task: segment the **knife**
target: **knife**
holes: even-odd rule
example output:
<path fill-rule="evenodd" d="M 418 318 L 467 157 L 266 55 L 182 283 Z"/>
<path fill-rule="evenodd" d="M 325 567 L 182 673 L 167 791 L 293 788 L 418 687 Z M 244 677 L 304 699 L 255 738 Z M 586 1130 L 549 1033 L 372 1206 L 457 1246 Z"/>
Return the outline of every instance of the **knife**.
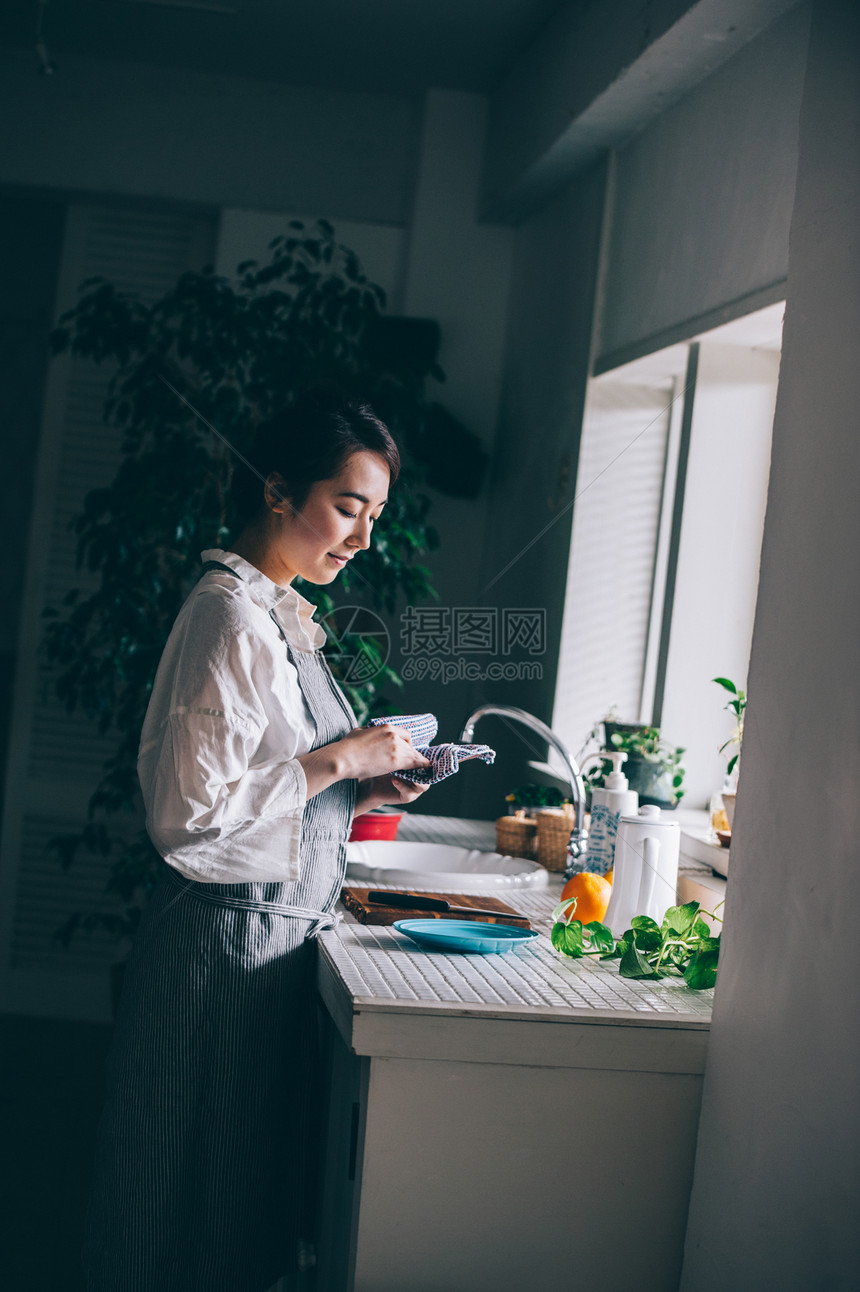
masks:
<path fill-rule="evenodd" d="M 514 912 L 509 913 L 478 908 L 453 905 L 446 899 L 400 892 L 369 891 L 367 900 L 370 904 L 391 906 L 412 909 L 471 915 L 479 915 L 492 916 L 501 921 L 512 918 L 528 922 L 527 916 Z"/>

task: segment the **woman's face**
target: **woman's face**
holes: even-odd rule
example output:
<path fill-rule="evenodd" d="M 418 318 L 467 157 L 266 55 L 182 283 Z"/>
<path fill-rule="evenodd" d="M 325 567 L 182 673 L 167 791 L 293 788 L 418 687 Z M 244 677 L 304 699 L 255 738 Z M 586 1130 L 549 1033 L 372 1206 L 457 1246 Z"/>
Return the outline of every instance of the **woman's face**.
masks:
<path fill-rule="evenodd" d="M 356 553 L 370 546 L 373 523 L 378 519 L 387 500 L 389 469 L 384 459 L 369 451 L 358 451 L 350 457 L 335 477 L 314 483 L 300 512 L 294 514 L 289 504 L 276 502 L 272 509 L 275 524 L 272 556 L 283 570 L 277 581 L 283 586 L 297 576 L 316 584 L 329 584 Z"/>

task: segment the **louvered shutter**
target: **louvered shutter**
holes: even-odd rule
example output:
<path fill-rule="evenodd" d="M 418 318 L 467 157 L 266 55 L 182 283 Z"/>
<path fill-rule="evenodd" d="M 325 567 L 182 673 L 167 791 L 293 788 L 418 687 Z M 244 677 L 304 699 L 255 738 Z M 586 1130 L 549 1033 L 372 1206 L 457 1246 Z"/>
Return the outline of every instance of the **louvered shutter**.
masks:
<path fill-rule="evenodd" d="M 656 387 L 598 378 L 590 383 L 581 443 L 556 695 L 552 726 L 574 754 L 581 750 L 592 727 L 615 705 L 621 721 L 639 721 L 642 706 L 656 557 L 673 390 L 670 380 Z"/>
<path fill-rule="evenodd" d="M 76 587 L 86 592 L 94 588 L 94 577 L 75 567 L 75 537 L 68 527 L 88 491 L 111 482 L 120 459 L 116 432 L 102 422 L 102 410 L 112 369 L 66 355 L 52 363 L 48 379 L 29 545 L 10 742 L 0 862 L 2 1007 L 17 1012 L 97 1019 L 109 1016 L 109 965 L 117 959 L 117 947 L 107 936 L 79 935 L 66 952 L 55 940 L 54 932 L 72 912 L 105 908 L 104 888 L 109 862 L 81 853 L 67 873 L 47 846 L 52 837 L 76 831 L 85 819 L 87 802 L 116 739 L 101 736 L 80 713 L 68 714 L 54 696 L 39 652 L 45 605 L 60 606 L 66 591 Z M 184 212 L 87 205 L 69 209 L 58 293 L 58 313 L 75 302 L 79 283 L 98 275 L 150 302 L 163 294 L 184 271 L 212 260 L 215 220 Z"/>

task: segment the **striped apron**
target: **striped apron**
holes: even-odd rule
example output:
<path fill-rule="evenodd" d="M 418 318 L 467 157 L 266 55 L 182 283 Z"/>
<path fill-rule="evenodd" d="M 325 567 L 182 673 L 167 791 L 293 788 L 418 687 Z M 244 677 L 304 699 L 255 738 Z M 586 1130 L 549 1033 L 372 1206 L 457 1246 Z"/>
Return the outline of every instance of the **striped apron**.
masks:
<path fill-rule="evenodd" d="M 312 1234 L 313 1093 L 320 1086 L 315 1025 L 314 934 L 329 924 L 345 871 L 345 844 L 355 803 L 356 781 L 337 782 L 308 800 L 302 818 L 301 877 L 294 883 L 200 884 L 168 869 L 143 915 L 126 974 L 109 1065 L 108 1096 L 100 1127 L 84 1255 L 88 1292 L 263 1292 L 282 1276 L 295 1274 L 300 1244 Z M 304 652 L 285 644 L 316 726 L 315 749 L 340 738 L 357 724 L 320 651 Z"/>

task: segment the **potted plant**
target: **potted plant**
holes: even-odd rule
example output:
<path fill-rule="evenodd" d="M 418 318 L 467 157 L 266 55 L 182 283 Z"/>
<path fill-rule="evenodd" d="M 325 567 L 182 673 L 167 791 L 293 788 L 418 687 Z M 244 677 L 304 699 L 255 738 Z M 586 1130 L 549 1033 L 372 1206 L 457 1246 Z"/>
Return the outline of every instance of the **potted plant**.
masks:
<path fill-rule="evenodd" d="M 311 385 L 326 385 L 367 399 L 390 425 L 405 452 L 404 469 L 371 546 L 338 581 L 341 603 L 359 601 L 371 611 L 393 612 L 400 597 L 411 603 L 436 595 L 420 557 L 439 542 L 427 519 L 429 500 L 420 487 L 430 473 L 437 488 L 445 485 L 443 467 L 427 450 L 441 413 L 425 396 L 426 379 L 443 376 L 435 360 L 440 334 L 435 321 L 387 318 L 383 291 L 366 278 L 354 253 L 336 241 L 332 226 L 323 220 L 312 230 L 297 221 L 270 244 L 271 262 L 240 264 L 235 282 L 215 275 L 212 269 L 184 274 L 168 294 L 150 306 L 99 278 L 83 284 L 78 304 L 62 317 L 52 336 L 53 348 L 116 365 L 104 414 L 122 447 L 121 465 L 111 486 L 91 492 L 77 521 L 78 561 L 99 577 L 94 594 L 69 593 L 63 606 L 50 609 L 45 646 L 58 694 L 69 710 L 81 709 L 100 729 L 116 733 L 116 748 L 89 803 L 82 829 L 51 843 L 67 867 L 82 848 L 104 858 L 107 891 L 118 900 L 115 914 L 79 913 L 59 931 L 65 941 L 78 929 L 106 929 L 118 937 L 132 933 L 162 864 L 144 830 L 136 770 L 137 743 L 157 663 L 174 618 L 199 573 L 199 551 L 229 545 L 234 525 L 228 483 L 256 427 Z M 341 636 L 329 659 L 367 657 L 360 686 L 341 678 L 359 719 L 394 711 L 384 690 L 401 682 L 370 633 L 361 635 L 348 650 Z M 338 609 L 326 589 L 302 587 L 324 618 Z M 456 481 L 457 492 L 477 488 L 483 461 L 472 451 L 470 478 Z M 447 424 L 448 437 L 470 433 Z"/>
<path fill-rule="evenodd" d="M 682 765 L 683 748 L 674 746 L 662 737 L 660 729 L 642 724 L 620 724 L 613 719 L 604 721 L 604 749 L 617 750 L 628 754 L 623 769 L 630 788 L 638 793 L 640 804 L 652 804 L 668 810 L 676 807 L 683 796 L 684 769 Z M 606 776 L 612 771 L 612 762 L 600 758 L 598 752 L 595 764 L 585 775 L 586 789 L 604 785 Z"/>
<path fill-rule="evenodd" d="M 530 783 L 515 788 L 505 796 L 505 800 L 508 805 L 508 811 L 513 814 L 520 809 L 525 811 L 526 816 L 531 817 L 535 816 L 537 810 L 546 807 L 559 807 L 570 801 L 558 787 Z"/>
<path fill-rule="evenodd" d="M 729 825 L 729 830 L 733 830 L 733 825 L 736 797 L 736 790 L 743 736 L 744 721 L 747 698 L 745 692 L 734 684 L 729 678 L 719 677 L 711 680 L 729 693 L 730 697 L 725 706 L 725 710 L 734 716 L 734 729 L 729 737 L 720 748 L 720 753 L 725 753 L 728 749 L 736 749 L 727 760 L 726 775 L 736 788 L 724 790 L 721 795 Z"/>

